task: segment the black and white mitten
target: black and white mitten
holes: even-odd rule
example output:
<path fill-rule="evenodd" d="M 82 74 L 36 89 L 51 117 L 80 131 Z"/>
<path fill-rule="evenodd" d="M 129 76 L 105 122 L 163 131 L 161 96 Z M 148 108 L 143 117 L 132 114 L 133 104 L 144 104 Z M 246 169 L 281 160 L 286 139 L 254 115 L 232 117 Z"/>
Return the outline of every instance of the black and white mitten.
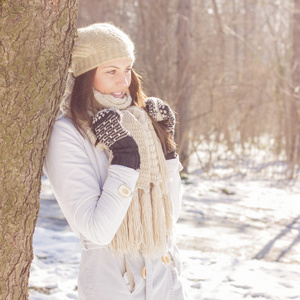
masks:
<path fill-rule="evenodd" d="M 151 97 L 151 98 L 146 99 L 145 103 L 146 105 L 146 110 L 153 119 L 157 122 L 166 122 L 168 132 L 170 133 L 171 137 L 171 143 L 167 144 L 167 152 L 166 159 L 171 159 L 176 157 L 176 148 L 174 139 L 175 127 L 175 115 L 169 105 L 158 98 Z"/>
<path fill-rule="evenodd" d="M 121 117 L 120 112 L 114 108 L 110 108 L 99 111 L 93 118 L 94 131 L 98 142 L 101 142 L 107 146 L 111 150 L 113 154 L 113 158 L 111 164 L 121 165 L 135 169 L 140 168 L 140 156 L 138 151 L 138 147 L 135 141 L 128 131 L 123 126 L 121 123 Z"/>

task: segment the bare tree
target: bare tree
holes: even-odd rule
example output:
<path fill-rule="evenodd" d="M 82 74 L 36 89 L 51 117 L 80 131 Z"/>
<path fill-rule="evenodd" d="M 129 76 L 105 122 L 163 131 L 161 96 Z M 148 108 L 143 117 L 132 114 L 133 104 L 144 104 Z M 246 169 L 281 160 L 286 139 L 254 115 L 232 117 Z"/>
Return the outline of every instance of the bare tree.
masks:
<path fill-rule="evenodd" d="M 78 12 L 78 27 L 88 26 L 89 25 L 98 22 L 110 22 L 114 21 L 114 25 L 119 25 L 126 20 L 122 20 L 121 16 L 124 11 L 124 5 L 123 1 L 101 0 L 86 0 L 84 1 L 79 1 Z"/>
<path fill-rule="evenodd" d="M 176 100 L 178 115 L 178 123 L 176 140 L 179 145 L 179 149 L 178 149 L 184 168 L 187 170 L 189 154 L 189 136 L 190 130 L 191 108 L 191 87 L 192 89 L 191 80 L 191 66 L 190 53 L 191 55 L 190 45 L 191 27 L 192 5 L 190 0 L 180 0 L 178 3 L 178 17 L 177 34 L 176 38 L 177 42 L 177 63 L 176 78 L 174 78 L 177 83 L 177 102 Z"/>
<path fill-rule="evenodd" d="M 289 125 L 288 140 L 289 147 L 287 150 L 288 159 L 290 164 L 290 177 L 293 177 L 296 165 L 300 163 L 300 103 L 299 105 L 300 97 L 300 0 L 294 0 L 294 7 L 292 23 L 292 32 L 293 48 L 292 62 L 291 60 L 292 66 L 291 68 L 292 72 L 291 80 L 292 78 L 291 90 L 292 90 L 289 104 L 289 115 L 290 119 Z"/>
<path fill-rule="evenodd" d="M 1 244 L 0 251 L 1 264 L 0 269 L 0 298 L 5 300 L 28 299 L 28 280 L 31 262 L 33 257 L 32 244 L 32 238 L 38 214 L 43 160 L 46 152 L 47 143 L 58 108 L 58 104 L 64 89 L 64 83 L 70 58 L 76 18 L 77 8 L 76 0 L 28 1 L 21 1 L 9 0 L 0 2 L 0 57 L 0 92 L 1 98 L 0 145 L 1 165 L 0 170 L 1 186 L 0 223 L 1 232 L 0 237 Z"/>

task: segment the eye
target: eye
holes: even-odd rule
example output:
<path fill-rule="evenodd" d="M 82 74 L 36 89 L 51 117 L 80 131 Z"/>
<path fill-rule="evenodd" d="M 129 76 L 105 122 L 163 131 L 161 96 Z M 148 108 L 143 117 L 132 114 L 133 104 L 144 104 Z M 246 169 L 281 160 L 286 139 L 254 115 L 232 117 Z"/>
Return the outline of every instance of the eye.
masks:
<path fill-rule="evenodd" d="M 131 72 L 132 68 L 129 68 L 124 71 L 126 72 Z"/>
<path fill-rule="evenodd" d="M 111 70 L 106 73 L 110 74 L 115 74 L 115 70 Z"/>

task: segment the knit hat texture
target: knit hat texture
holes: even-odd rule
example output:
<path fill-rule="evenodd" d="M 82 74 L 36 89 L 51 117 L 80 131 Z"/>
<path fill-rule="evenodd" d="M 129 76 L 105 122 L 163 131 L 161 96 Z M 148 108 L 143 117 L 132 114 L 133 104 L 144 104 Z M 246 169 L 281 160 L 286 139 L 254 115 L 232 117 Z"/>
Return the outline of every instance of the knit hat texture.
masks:
<path fill-rule="evenodd" d="M 76 77 L 99 66 L 104 63 L 118 59 L 130 59 L 134 62 L 134 45 L 127 34 L 126 34 L 121 30 L 113 25 L 106 23 L 97 23 L 86 27 L 78 29 L 78 37 L 76 38 L 72 54 L 72 61 L 70 69 L 74 76 Z"/>

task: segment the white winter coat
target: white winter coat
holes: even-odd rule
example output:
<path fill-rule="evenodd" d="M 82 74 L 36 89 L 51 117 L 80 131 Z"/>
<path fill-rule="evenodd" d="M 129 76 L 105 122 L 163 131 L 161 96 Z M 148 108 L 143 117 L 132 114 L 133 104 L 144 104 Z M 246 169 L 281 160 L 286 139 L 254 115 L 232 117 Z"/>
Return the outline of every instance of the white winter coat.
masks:
<path fill-rule="evenodd" d="M 108 152 L 99 150 L 90 143 L 88 139 L 83 138 L 69 119 L 63 116 L 57 120 L 52 131 L 44 166 L 46 174 L 52 186 L 57 200 L 64 214 L 72 229 L 79 234 L 83 248 L 78 283 L 79 300 L 86 300 L 128 300 L 153 300 L 178 300 L 185 299 L 179 276 L 181 269 L 177 248 L 174 244 L 170 245 L 170 250 L 162 259 L 154 260 L 148 260 L 141 256 L 135 258 L 130 256 L 120 257 L 113 256 L 107 245 L 111 242 L 123 219 L 131 202 L 131 196 L 126 198 L 122 192 L 124 187 L 133 191 L 138 177 L 138 171 L 119 165 L 108 165 Z M 174 208 L 174 212 L 177 221 L 181 204 L 181 193 L 179 172 L 180 164 L 178 158 L 169 160 L 167 164 L 170 180 L 169 184 Z"/>

